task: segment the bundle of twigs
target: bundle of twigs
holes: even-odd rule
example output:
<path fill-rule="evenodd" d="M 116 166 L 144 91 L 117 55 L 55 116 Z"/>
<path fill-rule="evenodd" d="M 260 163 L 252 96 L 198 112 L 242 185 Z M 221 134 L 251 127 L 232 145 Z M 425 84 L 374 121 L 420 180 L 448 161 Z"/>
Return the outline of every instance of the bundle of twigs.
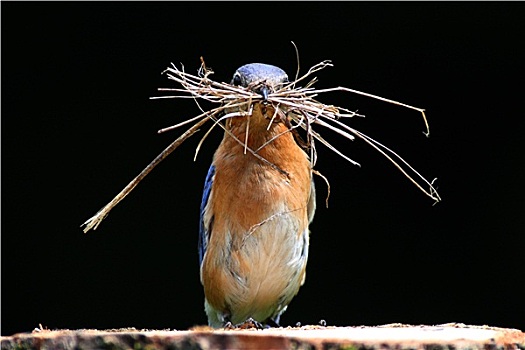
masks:
<path fill-rule="evenodd" d="M 274 117 L 279 113 L 285 113 L 292 125 L 290 129 L 301 128 L 305 131 L 313 169 L 317 155 L 314 141 L 318 141 L 354 165 L 360 165 L 341 152 L 324 139 L 317 130 L 317 125 L 327 128 L 350 140 L 360 138 L 378 151 L 392 163 L 416 186 L 428 196 L 438 202 L 440 198 L 432 182 L 428 181 L 395 152 L 378 142 L 344 123 L 339 119 L 361 115 L 344 108 L 324 104 L 314 99 L 321 93 L 341 91 L 359 94 L 419 111 L 422 115 L 426 128 L 425 133 L 428 137 L 429 129 L 424 110 L 388 99 L 344 87 L 317 89 L 313 87 L 318 78 L 311 76 L 316 72 L 332 65 L 330 61 L 323 61 L 311 67 L 307 73 L 286 84 L 268 95 L 264 103 L 272 105 L 275 111 Z M 170 79 L 180 84 L 182 88 L 163 88 L 158 91 L 169 91 L 172 95 L 168 96 L 152 97 L 152 99 L 169 98 L 193 98 L 202 112 L 197 116 L 170 127 L 159 130 L 159 134 L 194 122 L 191 127 L 161 153 L 109 203 L 94 216 L 83 224 L 85 233 L 91 229 L 96 229 L 112 208 L 126 196 L 154 167 L 201 127 L 207 121 L 212 120 L 213 124 L 198 144 L 196 154 L 207 136 L 217 124 L 228 133 L 222 122 L 228 118 L 250 115 L 254 104 L 264 100 L 261 95 L 253 91 L 252 87 L 245 88 L 215 81 L 209 78 L 213 72 L 202 63 L 197 75 L 192 75 L 173 65 L 164 71 Z M 206 111 L 200 106 L 198 100 L 206 100 L 219 106 Z M 236 139 L 245 146 L 245 150 L 260 158 L 258 151 L 248 148 L 245 141 Z M 297 84 L 304 81 L 308 78 L 312 79 L 302 87 Z"/>

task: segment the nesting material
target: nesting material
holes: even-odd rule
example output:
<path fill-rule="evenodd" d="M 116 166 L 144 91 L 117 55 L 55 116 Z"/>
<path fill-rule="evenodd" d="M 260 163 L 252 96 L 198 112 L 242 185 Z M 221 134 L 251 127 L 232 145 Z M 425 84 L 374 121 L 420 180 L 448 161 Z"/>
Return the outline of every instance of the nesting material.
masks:
<path fill-rule="evenodd" d="M 184 67 L 178 68 L 174 64 L 163 72 L 170 79 L 180 84 L 181 88 L 162 88 L 158 90 L 170 94 L 165 96 L 152 97 L 152 99 L 171 98 L 193 98 L 201 112 L 196 116 L 172 126 L 159 130 L 159 133 L 192 124 L 192 126 L 162 152 L 110 202 L 95 215 L 84 223 L 84 232 L 97 228 L 112 208 L 126 196 L 151 170 L 208 121 L 212 122 L 211 126 L 201 139 L 196 150 L 196 156 L 204 141 L 211 131 L 218 126 L 238 142 L 244 146 L 244 151 L 273 166 L 272 164 L 258 154 L 263 145 L 258 149 L 250 149 L 246 140 L 237 139 L 224 125 L 225 120 L 234 117 L 250 117 L 254 104 L 259 103 L 273 108 L 274 112 L 268 126 L 276 119 L 286 121 L 289 126 L 287 132 L 295 132 L 302 129 L 306 139 L 302 146 L 310 155 L 312 172 L 321 176 L 314 168 L 317 158 L 316 143 L 319 142 L 352 164 L 360 165 L 327 141 L 318 129 L 327 128 L 350 140 L 361 139 L 382 154 L 418 188 L 425 194 L 438 203 L 441 199 L 432 182 L 427 180 L 394 151 L 343 122 L 347 118 L 363 116 L 346 108 L 325 104 L 315 99 L 321 94 L 339 91 L 362 95 L 415 110 L 421 113 L 426 128 L 425 135 L 429 136 L 429 126 L 423 109 L 374 95 L 343 87 L 337 87 L 325 89 L 317 89 L 313 87 L 317 80 L 314 74 L 323 69 L 333 66 L 330 61 L 323 61 L 310 68 L 306 74 L 299 76 L 298 71 L 294 80 L 277 88 L 267 85 L 270 92 L 266 98 L 255 92 L 264 81 L 258 82 L 254 85 L 245 88 L 215 81 L 210 78 L 214 71 L 206 67 L 201 57 L 202 64 L 196 75 L 185 72 Z M 198 101 L 206 101 L 218 106 L 205 111 Z"/>

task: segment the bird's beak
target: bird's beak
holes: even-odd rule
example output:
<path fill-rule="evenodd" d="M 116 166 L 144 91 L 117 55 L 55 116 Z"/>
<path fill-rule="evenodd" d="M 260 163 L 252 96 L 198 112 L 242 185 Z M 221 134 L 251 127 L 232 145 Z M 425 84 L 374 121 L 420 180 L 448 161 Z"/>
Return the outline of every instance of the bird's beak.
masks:
<path fill-rule="evenodd" d="M 259 93 L 263 96 L 263 100 L 266 101 L 268 100 L 268 96 L 270 91 L 269 90 L 267 86 L 264 85 L 260 88 Z"/>

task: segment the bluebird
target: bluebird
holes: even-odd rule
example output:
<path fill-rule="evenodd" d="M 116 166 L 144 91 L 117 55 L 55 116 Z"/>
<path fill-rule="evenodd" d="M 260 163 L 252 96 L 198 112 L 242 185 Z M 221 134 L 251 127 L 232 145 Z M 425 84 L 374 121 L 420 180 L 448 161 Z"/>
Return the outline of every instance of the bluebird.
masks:
<path fill-rule="evenodd" d="M 285 112 L 275 113 L 275 109 L 267 102 L 268 95 L 283 87 L 289 81 L 286 73 L 280 68 L 266 64 L 254 63 L 242 66 L 234 73 L 231 84 L 250 89 L 263 97 L 254 101 L 252 115 L 235 116 L 226 119 L 224 136 L 213 157 L 212 163 L 206 177 L 200 211 L 199 250 L 200 277 L 205 297 L 205 309 L 209 325 L 215 328 L 223 327 L 228 324 L 242 324 L 249 320 L 265 326 L 277 326 L 281 315 L 304 283 L 309 247 L 309 226 L 315 213 L 315 190 L 309 156 L 290 130 L 291 126 Z M 246 152 L 245 146 L 256 153 Z"/>

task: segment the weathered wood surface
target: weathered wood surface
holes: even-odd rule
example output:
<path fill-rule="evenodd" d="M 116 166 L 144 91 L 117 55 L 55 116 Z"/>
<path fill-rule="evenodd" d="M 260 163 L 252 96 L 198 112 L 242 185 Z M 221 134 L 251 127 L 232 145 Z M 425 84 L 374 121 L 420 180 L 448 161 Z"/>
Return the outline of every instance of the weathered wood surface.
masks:
<path fill-rule="evenodd" d="M 132 328 L 113 330 L 54 330 L 36 329 L 31 333 L 23 333 L 1 338 L 1 349 L 150 349 L 304 349 L 399 350 L 407 349 L 414 350 L 482 350 L 512 350 L 525 350 L 525 333 L 519 330 L 480 326 L 466 326 L 462 324 L 452 323 L 438 326 L 415 326 L 396 324 L 373 327 L 332 327 L 310 326 L 287 328 L 231 330 L 213 330 L 207 327 L 198 327 L 186 331 L 168 330 L 137 330 Z"/>

